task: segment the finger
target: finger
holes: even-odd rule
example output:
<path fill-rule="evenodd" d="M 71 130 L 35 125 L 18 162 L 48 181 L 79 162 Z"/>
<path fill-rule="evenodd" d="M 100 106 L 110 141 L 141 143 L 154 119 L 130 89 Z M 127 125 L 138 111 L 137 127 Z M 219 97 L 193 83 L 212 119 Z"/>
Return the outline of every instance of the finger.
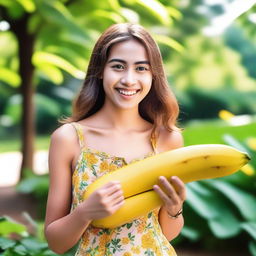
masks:
<path fill-rule="evenodd" d="M 124 200 L 124 198 L 123 191 L 120 189 L 118 189 L 113 192 L 112 191 L 110 187 L 108 190 L 108 192 L 104 191 L 103 198 L 104 204 L 114 205 L 117 202 Z"/>
<path fill-rule="evenodd" d="M 119 202 L 118 202 L 114 205 L 112 209 L 114 213 L 116 211 L 124 205 L 125 201 L 123 200 Z"/>
<path fill-rule="evenodd" d="M 160 187 L 161 186 L 155 185 L 153 187 L 154 190 L 159 196 L 165 204 L 169 204 L 171 200 L 170 199 L 164 192 Z"/>
<path fill-rule="evenodd" d="M 119 198 L 114 199 L 116 200 L 112 200 L 108 201 L 106 200 L 104 204 L 105 204 L 106 210 L 107 208 L 109 213 L 110 212 L 112 214 L 119 208 L 124 204 L 124 199 L 123 197 L 119 197 Z M 109 198 L 107 199 L 109 200 Z"/>
<path fill-rule="evenodd" d="M 121 185 L 120 182 L 121 181 L 111 181 L 107 183 L 100 188 L 105 188 L 103 189 L 108 188 L 118 185 Z"/>
<path fill-rule="evenodd" d="M 119 191 L 118 191 L 108 196 L 108 200 L 110 201 L 114 201 L 112 202 L 120 200 L 124 200 L 123 192 L 121 190 Z"/>
<path fill-rule="evenodd" d="M 161 176 L 159 178 L 160 182 L 163 187 L 164 190 L 169 198 L 171 199 L 174 204 L 178 203 L 180 199 L 179 198 L 179 197 L 174 188 L 166 178 L 167 177 Z"/>
<path fill-rule="evenodd" d="M 181 179 L 180 179 L 176 176 L 172 176 L 170 180 L 173 185 L 175 188 L 176 189 L 177 193 L 181 199 L 181 200 L 185 201 L 186 197 L 186 191 L 185 184 L 183 183 Z"/>
<path fill-rule="evenodd" d="M 122 191 L 120 182 L 108 182 L 110 183 L 106 184 L 106 187 L 102 187 L 103 193 L 104 195 L 108 196 L 119 191 L 123 192 Z"/>

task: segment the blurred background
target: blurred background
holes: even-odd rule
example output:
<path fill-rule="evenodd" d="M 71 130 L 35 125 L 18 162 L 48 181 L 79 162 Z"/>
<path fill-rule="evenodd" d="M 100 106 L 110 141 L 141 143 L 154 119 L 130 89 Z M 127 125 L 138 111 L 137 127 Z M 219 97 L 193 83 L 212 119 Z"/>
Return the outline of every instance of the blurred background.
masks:
<path fill-rule="evenodd" d="M 92 47 L 101 33 L 111 24 L 125 22 L 140 23 L 150 32 L 158 43 L 161 50 L 170 86 L 177 96 L 180 106 L 179 126 L 184 128 L 185 145 L 215 143 L 227 144 L 249 153 L 253 159 L 249 164 L 233 175 L 221 179 L 209 180 L 187 184 L 188 194 L 184 208 L 185 226 L 180 236 L 172 242 L 179 255 L 185 256 L 200 255 L 256 255 L 256 95 L 256 0 L 101 0 L 96 1 L 76 0 L 0 0 L 0 217 L 0 255 L 56 255 L 48 249 L 42 231 L 43 227 L 48 184 L 48 174 L 47 157 L 51 133 L 59 126 L 58 119 L 70 115 L 72 100 L 82 84 Z M 72 249 L 67 255 L 73 255 Z"/>

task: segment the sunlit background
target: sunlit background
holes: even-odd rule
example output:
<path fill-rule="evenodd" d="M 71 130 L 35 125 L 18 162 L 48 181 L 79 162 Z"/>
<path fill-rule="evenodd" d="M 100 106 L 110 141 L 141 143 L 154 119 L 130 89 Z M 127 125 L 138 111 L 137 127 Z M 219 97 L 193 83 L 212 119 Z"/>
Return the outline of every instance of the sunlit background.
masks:
<path fill-rule="evenodd" d="M 139 23 L 146 27 L 159 44 L 170 86 L 177 96 L 181 111 L 178 124 L 183 130 L 185 145 L 215 143 L 227 144 L 249 153 L 252 157 L 252 162 L 233 175 L 214 181 L 195 182 L 187 185 L 188 198 L 184 208 L 185 226 L 181 234 L 173 243 L 180 255 L 256 255 L 256 174 L 256 28 L 256 0 L 175 0 L 100 0 L 96 1 L 74 0 L 0 0 L 0 192 L 0 215 L 7 215 L 29 226 L 33 239 L 37 239 L 38 246 L 27 255 L 37 255 L 36 250 L 43 255 L 51 255 L 46 245 L 39 247 L 44 241 L 42 230 L 45 204 L 48 186 L 48 172 L 47 159 L 50 135 L 59 125 L 58 119 L 71 114 L 71 103 L 82 83 L 92 48 L 99 35 L 111 24 L 125 22 Z M 11 222 L 0 218 L 0 235 L 8 238 L 11 228 L 5 229 Z M 26 228 L 22 225 L 13 229 L 23 237 Z M 1 249 L 12 253 L 20 243 L 16 241 L 9 248 Z M 0 249 L 2 244 L 0 237 Z"/>

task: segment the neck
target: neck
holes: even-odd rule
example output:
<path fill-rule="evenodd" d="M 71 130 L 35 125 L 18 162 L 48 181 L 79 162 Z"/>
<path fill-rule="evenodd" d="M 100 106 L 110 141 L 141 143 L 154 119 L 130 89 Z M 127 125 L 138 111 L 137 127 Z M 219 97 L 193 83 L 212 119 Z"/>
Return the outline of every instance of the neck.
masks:
<path fill-rule="evenodd" d="M 108 106 L 104 105 L 97 115 L 101 120 L 103 122 L 108 126 L 114 128 L 112 129 L 121 130 L 131 130 L 135 129 L 141 125 L 144 121 L 140 115 L 138 109 L 139 108 L 123 109 L 119 109 L 115 108 L 112 106 L 108 105 Z"/>

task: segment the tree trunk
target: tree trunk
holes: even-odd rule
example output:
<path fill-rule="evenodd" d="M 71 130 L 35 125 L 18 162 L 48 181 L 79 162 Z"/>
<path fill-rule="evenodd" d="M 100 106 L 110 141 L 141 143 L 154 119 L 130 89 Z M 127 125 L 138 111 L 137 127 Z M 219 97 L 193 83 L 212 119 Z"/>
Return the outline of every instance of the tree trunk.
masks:
<path fill-rule="evenodd" d="M 21 135 L 22 145 L 21 149 L 23 158 L 22 159 L 21 169 L 20 174 L 20 179 L 22 179 L 24 175 L 24 170 L 27 169 L 33 170 L 34 141 L 35 135 L 35 109 L 33 100 L 34 90 L 33 82 L 34 68 L 32 64 L 32 58 L 34 47 L 35 38 L 33 34 L 29 34 L 27 25 L 28 21 L 29 15 L 24 15 L 21 19 L 17 20 L 13 23 L 11 27 L 14 32 L 16 36 L 18 41 L 19 67 L 19 73 L 21 77 L 21 85 L 22 105 L 21 128 Z"/>

